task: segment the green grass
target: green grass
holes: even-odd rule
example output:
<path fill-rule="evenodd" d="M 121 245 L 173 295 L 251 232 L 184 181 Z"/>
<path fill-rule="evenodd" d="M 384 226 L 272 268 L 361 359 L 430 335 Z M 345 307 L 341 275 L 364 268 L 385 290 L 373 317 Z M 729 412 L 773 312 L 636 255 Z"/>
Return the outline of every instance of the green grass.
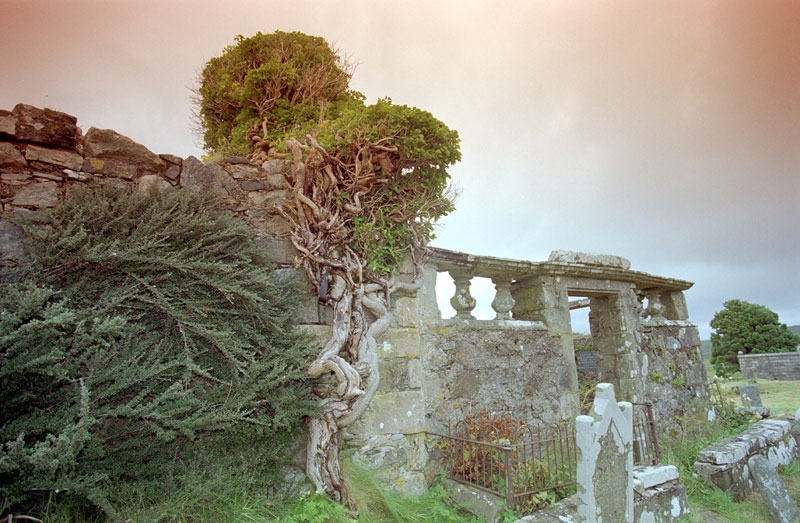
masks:
<path fill-rule="evenodd" d="M 374 472 L 354 464 L 347 458 L 342 460 L 343 473 L 354 495 L 353 503 L 356 510 L 349 510 L 324 495 L 312 494 L 309 489 L 291 488 L 286 485 L 271 486 L 263 484 L 261 477 L 244 477 L 230 469 L 199 475 L 189 480 L 183 478 L 183 487 L 170 492 L 169 496 L 162 499 L 144 499 L 134 491 L 125 492 L 122 498 L 129 501 L 123 506 L 117 507 L 123 521 L 130 523 L 159 522 L 192 523 L 208 522 L 233 523 L 381 523 L 396 522 L 419 523 L 480 523 L 480 519 L 468 514 L 451 503 L 442 486 L 435 486 L 420 496 L 404 497 L 386 489 Z M 105 523 L 109 520 L 96 509 L 92 510 L 85 501 L 62 494 L 52 497 L 43 514 L 26 514 L 38 518 L 45 523 Z"/>

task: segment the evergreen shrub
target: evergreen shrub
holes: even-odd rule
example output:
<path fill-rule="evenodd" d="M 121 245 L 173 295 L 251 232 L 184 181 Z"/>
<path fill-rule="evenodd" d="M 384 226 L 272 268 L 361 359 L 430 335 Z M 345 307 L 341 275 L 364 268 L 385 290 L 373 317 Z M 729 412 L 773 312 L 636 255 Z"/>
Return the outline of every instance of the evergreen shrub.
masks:
<path fill-rule="evenodd" d="M 32 509 L 60 494 L 85 499 L 111 517 L 117 512 L 119 492 L 136 490 L 140 499 L 165 495 L 172 487 L 178 488 L 185 471 L 219 467 L 228 462 L 234 472 L 244 466 L 278 472 L 286 446 L 298 436 L 304 417 L 316 413 L 306 370 L 317 349 L 298 331 L 294 317 L 301 292 L 295 283 L 279 277 L 253 240 L 251 230 L 243 223 L 217 209 L 213 195 L 171 190 L 146 192 L 108 187 L 73 189 L 63 202 L 44 216 L 19 221 L 27 235 L 33 261 L 21 282 L 3 284 L 0 294 L 0 493 L 9 508 Z"/>

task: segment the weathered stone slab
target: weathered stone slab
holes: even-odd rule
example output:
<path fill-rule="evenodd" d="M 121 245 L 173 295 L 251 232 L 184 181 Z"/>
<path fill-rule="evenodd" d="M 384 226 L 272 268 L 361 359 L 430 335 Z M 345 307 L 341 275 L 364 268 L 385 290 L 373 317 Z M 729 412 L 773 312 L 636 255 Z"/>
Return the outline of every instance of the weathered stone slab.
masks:
<path fill-rule="evenodd" d="M 39 208 L 54 207 L 58 202 L 58 186 L 55 182 L 49 181 L 30 184 L 20 188 L 15 195 L 12 201 L 12 205 L 17 206 L 34 207 Z"/>
<path fill-rule="evenodd" d="M 748 465 L 755 484 L 770 512 L 774 521 L 781 523 L 800 523 L 800 512 L 789 494 L 783 481 L 769 461 L 761 455 L 755 455 L 748 460 Z"/>
<path fill-rule="evenodd" d="M 758 384 L 748 384 L 746 385 L 739 385 L 739 391 L 740 399 L 743 406 L 750 407 L 763 407 L 760 395 Z"/>
<path fill-rule="evenodd" d="M 28 164 L 23 155 L 13 144 L 6 142 L 0 142 L 0 169 L 18 171 L 27 168 Z"/>
<path fill-rule="evenodd" d="M 156 174 L 165 170 L 167 166 L 164 160 L 144 146 L 127 137 L 109 129 L 98 129 L 92 126 L 85 136 L 85 157 L 106 160 L 114 160 L 119 163 L 137 167 L 138 174 Z"/>
<path fill-rule="evenodd" d="M 626 270 L 630 269 L 630 261 L 620 256 L 604 254 L 594 254 L 574 251 L 554 250 L 549 254 L 548 261 L 552 262 L 612 267 L 620 268 Z"/>
<path fill-rule="evenodd" d="M 31 142 L 49 146 L 75 150 L 80 141 L 80 131 L 76 124 L 77 118 L 68 114 L 48 109 L 41 109 L 25 104 L 17 104 L 12 111 L 13 127 L 8 116 L 2 116 L 3 123 L 0 127 L 0 131 L 18 140 Z"/>
<path fill-rule="evenodd" d="M 53 149 L 49 149 L 33 145 L 28 145 L 25 151 L 25 158 L 29 161 L 37 161 L 74 170 L 80 170 L 83 163 L 83 157 L 76 153 L 68 151 Z"/>

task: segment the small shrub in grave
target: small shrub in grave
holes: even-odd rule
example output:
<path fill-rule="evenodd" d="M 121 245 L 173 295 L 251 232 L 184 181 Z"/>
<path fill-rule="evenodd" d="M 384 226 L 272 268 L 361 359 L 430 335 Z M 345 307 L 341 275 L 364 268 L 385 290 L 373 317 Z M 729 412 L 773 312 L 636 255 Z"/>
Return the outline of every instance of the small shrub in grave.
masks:
<path fill-rule="evenodd" d="M 484 411 L 468 416 L 458 424 L 453 437 L 471 441 L 467 442 L 451 439 L 445 440 L 441 447 L 446 461 L 450 466 L 449 475 L 504 495 L 507 484 L 506 464 L 503 447 L 510 447 L 508 461 L 514 494 L 531 492 L 517 499 L 515 509 L 520 512 L 528 512 L 549 506 L 566 497 L 575 493 L 574 479 L 575 475 L 574 462 L 557 458 L 546 450 L 541 454 L 533 455 L 533 447 L 543 447 L 530 439 L 523 446 L 520 435 L 526 427 L 526 422 L 506 416 L 495 416 Z M 475 442 L 487 443 L 491 445 L 481 445 Z M 526 452 L 525 445 L 530 447 Z"/>

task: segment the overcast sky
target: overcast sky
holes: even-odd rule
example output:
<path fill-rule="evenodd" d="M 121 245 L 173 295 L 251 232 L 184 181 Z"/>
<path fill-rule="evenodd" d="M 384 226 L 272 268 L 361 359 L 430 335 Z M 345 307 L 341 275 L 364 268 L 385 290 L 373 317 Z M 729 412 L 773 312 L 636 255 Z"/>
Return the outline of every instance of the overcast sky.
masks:
<path fill-rule="evenodd" d="M 350 85 L 373 101 L 382 96 L 427 110 L 461 134 L 463 160 L 450 171 L 462 192 L 455 213 L 443 220 L 434 245 L 470 253 L 542 261 L 555 249 L 617 254 L 630 259 L 633 269 L 696 282 L 687 295 L 691 318 L 708 338 L 710 320 L 727 299 L 737 298 L 768 306 L 787 324 L 800 324 L 800 209 L 800 2 L 789 0 L 644 1 L 554 0 L 490 1 L 315 1 L 0 0 L 0 108 L 11 109 L 18 101 L 75 114 L 84 132 L 91 126 L 115 129 L 157 152 L 199 156 L 203 153 L 193 129 L 190 90 L 205 62 L 233 43 L 235 35 L 297 30 L 323 37 L 359 66 Z M 476 292 L 482 315 L 488 315 L 492 292 L 479 281 Z M 587 331 L 585 311 L 575 317 L 574 330 Z"/>

